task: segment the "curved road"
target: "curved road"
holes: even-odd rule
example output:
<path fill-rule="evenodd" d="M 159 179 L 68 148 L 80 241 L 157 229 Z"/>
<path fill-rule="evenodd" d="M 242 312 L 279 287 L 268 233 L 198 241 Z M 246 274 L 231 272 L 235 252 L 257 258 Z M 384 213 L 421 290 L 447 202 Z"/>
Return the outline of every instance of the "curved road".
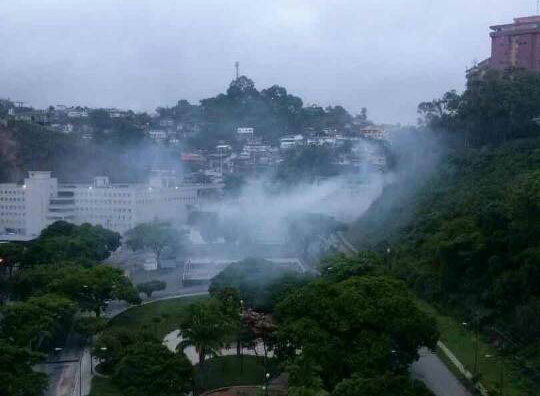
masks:
<path fill-rule="evenodd" d="M 34 367 L 37 371 L 46 373 L 49 378 L 49 387 L 43 396 L 84 396 L 89 394 L 91 387 L 91 381 L 93 376 L 90 369 L 90 348 L 82 346 L 80 342 L 70 335 L 63 350 L 53 356 L 49 356 L 49 360 L 53 362 L 39 364 Z M 155 302 L 172 299 L 197 296 L 208 294 L 207 286 L 199 286 L 195 287 L 182 289 L 177 293 L 170 295 L 164 295 L 146 300 L 140 305 L 144 305 Z M 129 309 L 137 306 L 129 305 L 123 302 L 114 301 L 109 305 L 104 314 L 108 319 L 112 318 Z"/>

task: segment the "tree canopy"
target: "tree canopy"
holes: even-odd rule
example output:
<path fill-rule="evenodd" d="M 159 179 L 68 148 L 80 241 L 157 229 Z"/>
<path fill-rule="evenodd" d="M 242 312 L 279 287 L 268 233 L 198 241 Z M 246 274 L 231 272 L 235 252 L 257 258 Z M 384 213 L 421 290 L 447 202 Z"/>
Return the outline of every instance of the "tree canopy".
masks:
<path fill-rule="evenodd" d="M 175 229 L 168 223 L 161 223 L 155 222 L 153 223 L 143 223 L 136 226 L 126 233 L 126 245 L 134 251 L 146 249 L 150 250 L 155 254 L 158 267 L 161 265 L 161 258 L 163 251 L 167 248 L 176 253 L 182 249 L 182 240 L 184 235 Z"/>
<path fill-rule="evenodd" d="M 289 356 L 289 361 L 293 364 L 301 357 L 320 367 L 320 373 L 325 389 L 331 391 L 342 380 L 356 374 L 367 377 L 376 376 L 386 372 L 398 374 L 406 373 L 409 364 L 418 358 L 418 349 L 423 346 L 433 348 L 438 338 L 435 322 L 417 308 L 403 283 L 389 278 L 374 276 L 355 277 L 339 282 L 316 281 L 288 294 L 277 306 L 276 313 L 278 328 L 278 343 L 281 352 Z M 299 357 L 296 353 L 298 349 L 302 351 Z"/>
<path fill-rule="evenodd" d="M 521 69 L 503 71 L 489 70 L 482 77 L 474 76 L 468 79 L 466 90 L 462 94 L 452 91 L 445 93 L 442 98 L 419 104 L 418 110 L 427 126 L 433 129 L 445 131 L 461 135 L 468 144 L 476 145 L 491 144 L 499 144 L 515 138 L 537 136 L 540 131 L 540 127 L 532 120 L 539 115 L 538 109 L 540 105 L 540 74 Z"/>
<path fill-rule="evenodd" d="M 193 368 L 191 363 L 183 353 L 173 353 L 160 343 L 148 341 L 130 346 L 123 357 L 116 366 L 113 377 L 113 381 L 122 391 L 127 396 L 185 396 L 191 391 L 192 385 Z"/>
<path fill-rule="evenodd" d="M 211 295 L 216 296 L 225 289 L 229 288 L 237 290 L 240 298 L 243 300 L 245 306 L 260 311 L 268 312 L 272 310 L 275 304 L 285 293 L 288 289 L 306 282 L 308 278 L 295 272 L 291 268 L 261 259 L 249 258 L 238 262 L 230 264 L 227 268 L 212 279 L 209 289 Z"/>

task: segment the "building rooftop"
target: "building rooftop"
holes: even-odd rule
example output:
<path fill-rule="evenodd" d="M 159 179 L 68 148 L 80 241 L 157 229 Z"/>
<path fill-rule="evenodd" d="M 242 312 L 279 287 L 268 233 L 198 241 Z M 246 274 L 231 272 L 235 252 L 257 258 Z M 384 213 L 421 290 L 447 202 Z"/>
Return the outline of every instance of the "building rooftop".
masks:
<path fill-rule="evenodd" d="M 534 16 L 524 17 L 518 18 L 514 18 L 514 22 L 509 24 L 505 24 L 497 25 L 490 26 L 490 29 L 494 31 L 491 33 L 506 33 L 511 32 L 531 30 L 538 29 L 540 28 L 540 15 L 536 15 Z"/>

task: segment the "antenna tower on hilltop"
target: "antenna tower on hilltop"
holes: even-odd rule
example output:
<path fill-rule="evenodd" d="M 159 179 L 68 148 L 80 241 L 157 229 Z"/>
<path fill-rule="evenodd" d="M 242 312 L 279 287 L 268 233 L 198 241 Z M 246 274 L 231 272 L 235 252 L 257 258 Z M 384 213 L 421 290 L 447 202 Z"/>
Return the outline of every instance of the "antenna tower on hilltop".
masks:
<path fill-rule="evenodd" d="M 236 75 L 236 79 L 240 78 L 239 77 L 239 63 L 237 60 L 235 63 Z"/>

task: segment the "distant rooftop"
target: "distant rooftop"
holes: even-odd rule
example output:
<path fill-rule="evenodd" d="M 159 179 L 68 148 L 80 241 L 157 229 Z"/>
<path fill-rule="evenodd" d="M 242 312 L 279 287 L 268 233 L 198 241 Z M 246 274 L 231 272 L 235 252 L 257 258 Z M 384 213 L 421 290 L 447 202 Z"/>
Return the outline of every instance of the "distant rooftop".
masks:
<path fill-rule="evenodd" d="M 493 33 L 502 33 L 525 30 L 534 29 L 540 28 L 540 15 L 534 15 L 534 16 L 514 18 L 514 22 L 510 24 L 506 24 L 490 26 L 490 29 L 494 31 Z"/>

